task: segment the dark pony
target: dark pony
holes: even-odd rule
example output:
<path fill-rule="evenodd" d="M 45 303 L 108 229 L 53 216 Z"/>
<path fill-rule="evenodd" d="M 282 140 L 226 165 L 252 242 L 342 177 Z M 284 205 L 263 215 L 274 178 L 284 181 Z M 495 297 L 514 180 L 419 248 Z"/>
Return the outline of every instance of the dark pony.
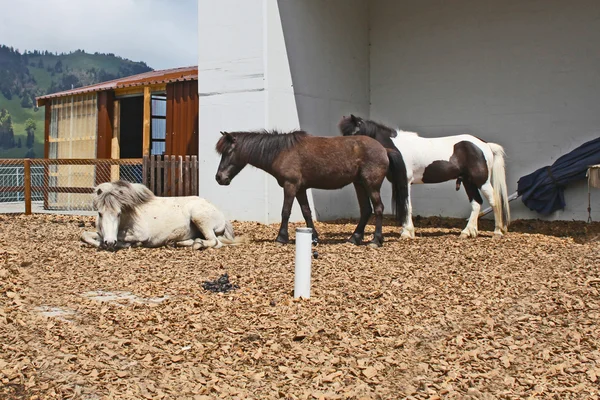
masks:
<path fill-rule="evenodd" d="M 494 211 L 495 221 L 494 235 L 498 237 L 507 232 L 510 219 L 505 172 L 504 150 L 499 144 L 486 142 L 474 136 L 466 134 L 432 138 L 421 137 L 416 133 L 397 130 L 377 122 L 352 115 L 349 117 L 343 117 L 339 124 L 339 129 L 344 137 L 353 137 L 362 136 L 374 138 L 389 150 L 400 150 L 407 164 L 406 170 L 408 183 L 408 216 L 403 225 L 402 237 L 414 237 L 414 228 L 411 217 L 412 211 L 410 196 L 410 185 L 415 184 L 444 182 L 450 180 L 456 180 L 456 190 L 463 184 L 471 205 L 471 214 L 467 226 L 461 233 L 461 237 L 477 237 L 477 221 L 481 205 L 483 202 L 482 193 Z M 394 188 L 393 196 L 398 195 Z"/>
<path fill-rule="evenodd" d="M 352 183 L 355 188 L 360 208 L 360 220 L 349 241 L 357 245 L 362 243 L 365 227 L 374 210 L 376 216 L 374 237 L 369 245 L 378 247 L 383 244 L 382 224 L 383 206 L 380 195 L 381 186 L 391 164 L 390 172 L 398 193 L 407 193 L 406 173 L 402 172 L 404 167 L 400 152 L 387 150 L 375 140 L 366 136 L 358 137 L 325 137 L 313 136 L 303 131 L 296 131 L 285 133 L 274 131 L 248 131 L 244 132 L 221 132 L 222 136 L 216 144 L 216 151 L 222 156 L 216 175 L 217 182 L 221 185 L 229 185 L 234 177 L 248 164 L 261 169 L 275 177 L 284 191 L 281 226 L 276 241 L 280 243 L 289 243 L 288 224 L 294 197 L 299 203 L 306 223 L 313 231 L 313 242 L 317 242 L 318 234 L 314 226 L 306 190 L 310 188 L 331 190 L 338 189 Z M 407 211 L 407 198 L 400 198 L 396 210 L 396 218 L 401 221 L 405 219 Z"/>

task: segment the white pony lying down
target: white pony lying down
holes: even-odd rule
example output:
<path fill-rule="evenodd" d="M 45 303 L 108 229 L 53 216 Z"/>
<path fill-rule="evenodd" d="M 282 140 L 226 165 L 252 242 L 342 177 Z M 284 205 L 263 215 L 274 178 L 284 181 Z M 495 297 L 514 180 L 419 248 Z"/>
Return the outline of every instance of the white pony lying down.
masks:
<path fill-rule="evenodd" d="M 156 197 L 145 185 L 123 181 L 117 181 L 101 184 L 94 188 L 93 199 L 94 206 L 98 213 L 96 222 L 97 232 L 83 232 L 80 239 L 93 246 L 113 250 L 132 246 L 157 247 L 174 244 L 183 247 L 192 247 L 196 250 L 210 247 L 219 248 L 225 245 L 234 245 L 248 241 L 244 238 L 235 236 L 231 222 L 225 220 L 223 213 L 208 201 L 197 196 L 175 197 Z"/>

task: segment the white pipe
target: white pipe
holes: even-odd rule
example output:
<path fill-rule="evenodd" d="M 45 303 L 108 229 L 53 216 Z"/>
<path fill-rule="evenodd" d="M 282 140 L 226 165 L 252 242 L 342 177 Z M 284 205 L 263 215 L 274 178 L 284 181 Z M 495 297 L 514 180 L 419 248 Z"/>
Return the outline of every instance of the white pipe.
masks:
<path fill-rule="evenodd" d="M 486 215 L 492 211 L 492 207 L 489 207 L 484 210 L 480 212 L 479 217 L 485 216 Z M 518 198 L 518 192 L 515 192 L 508 197 L 508 200 L 509 202 L 514 200 Z"/>
<path fill-rule="evenodd" d="M 305 298 L 310 298 L 311 280 L 311 272 L 312 228 L 296 228 L 296 244 L 295 267 L 294 298 L 302 297 Z"/>

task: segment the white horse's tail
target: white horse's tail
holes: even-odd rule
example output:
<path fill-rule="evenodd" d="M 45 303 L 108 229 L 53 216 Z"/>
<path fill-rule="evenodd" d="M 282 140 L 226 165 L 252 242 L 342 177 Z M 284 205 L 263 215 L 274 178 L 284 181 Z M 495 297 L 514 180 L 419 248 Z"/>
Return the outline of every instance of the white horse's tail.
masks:
<path fill-rule="evenodd" d="M 506 234 L 510 221 L 510 211 L 507 190 L 505 167 L 505 151 L 501 145 L 494 143 L 488 143 L 488 144 L 494 155 L 493 159 L 491 175 L 491 183 L 494 189 L 494 198 L 496 205 L 500 207 L 500 215 L 502 222 L 502 231 Z"/>
<path fill-rule="evenodd" d="M 220 242 L 226 245 L 235 245 L 249 242 L 248 238 L 241 236 L 235 237 L 233 226 L 230 221 L 225 221 L 225 229 L 223 235 L 218 237 Z"/>

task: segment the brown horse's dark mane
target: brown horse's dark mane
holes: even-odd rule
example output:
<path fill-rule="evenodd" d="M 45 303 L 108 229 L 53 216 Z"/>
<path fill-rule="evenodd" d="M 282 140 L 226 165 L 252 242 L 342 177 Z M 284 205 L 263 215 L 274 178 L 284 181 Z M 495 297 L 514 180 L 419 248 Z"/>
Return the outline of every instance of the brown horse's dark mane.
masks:
<path fill-rule="evenodd" d="M 271 165 L 275 158 L 283 151 L 295 146 L 305 138 L 310 136 L 307 132 L 300 130 L 285 132 L 261 130 L 262 131 L 247 131 L 229 132 L 220 138 L 216 145 L 216 150 L 219 154 L 223 154 L 232 144 L 231 137 L 235 138 L 236 153 L 241 161 L 254 165 Z"/>

